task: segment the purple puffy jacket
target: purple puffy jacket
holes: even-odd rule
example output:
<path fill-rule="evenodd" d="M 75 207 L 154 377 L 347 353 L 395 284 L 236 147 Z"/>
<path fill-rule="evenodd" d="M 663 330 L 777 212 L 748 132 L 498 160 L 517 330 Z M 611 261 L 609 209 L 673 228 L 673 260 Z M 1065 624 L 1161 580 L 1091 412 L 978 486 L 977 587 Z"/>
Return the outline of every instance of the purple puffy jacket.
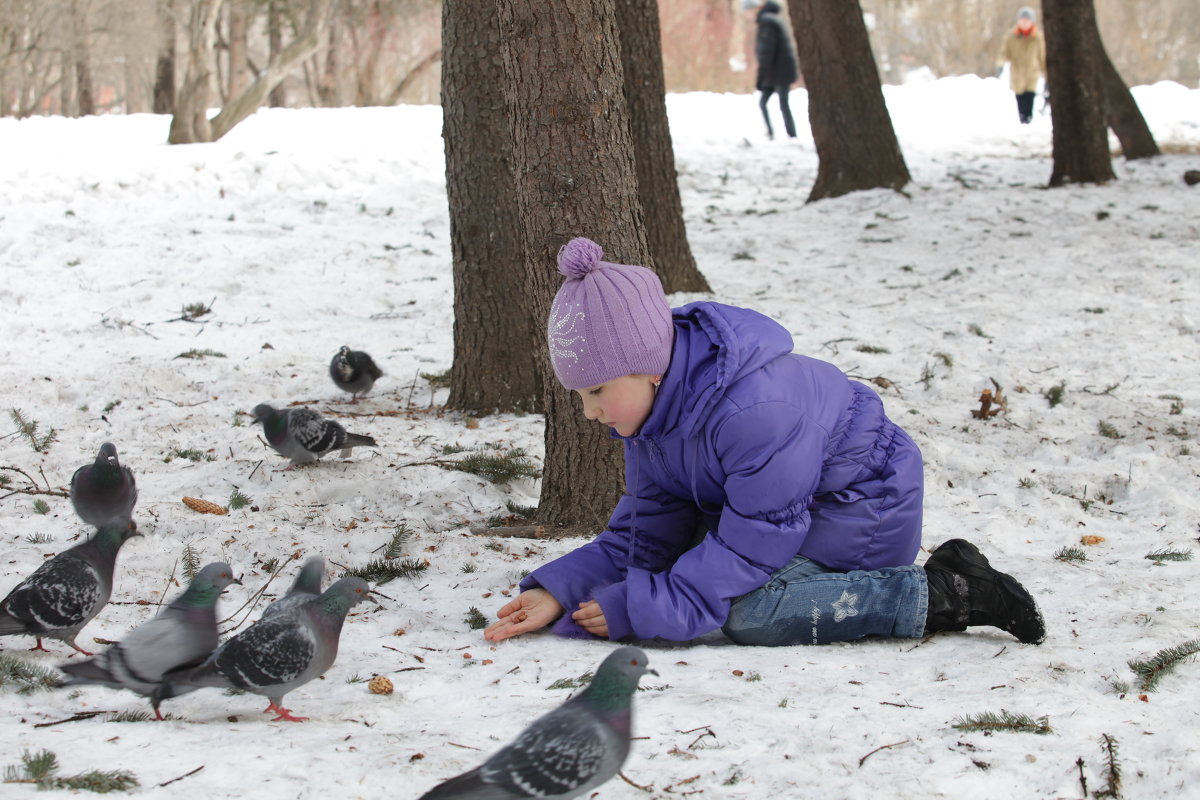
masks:
<path fill-rule="evenodd" d="M 671 362 L 641 432 L 625 439 L 626 489 L 605 530 L 595 540 L 530 573 L 521 583 L 522 590 L 541 586 L 569 610 L 555 629 L 565 635 L 586 635 L 568 616 L 583 600 L 596 599 L 602 607 L 612 639 L 628 636 L 685 640 L 716 630 L 725 622 L 732 600 L 764 585 L 772 573 L 799 553 L 835 570 L 864 570 L 912 564 L 920 544 L 923 474 L 919 449 L 906 433 L 886 417 L 878 395 L 828 363 L 792 353 L 793 339 L 783 327 L 756 311 L 702 301 L 673 310 L 675 336 Z"/>

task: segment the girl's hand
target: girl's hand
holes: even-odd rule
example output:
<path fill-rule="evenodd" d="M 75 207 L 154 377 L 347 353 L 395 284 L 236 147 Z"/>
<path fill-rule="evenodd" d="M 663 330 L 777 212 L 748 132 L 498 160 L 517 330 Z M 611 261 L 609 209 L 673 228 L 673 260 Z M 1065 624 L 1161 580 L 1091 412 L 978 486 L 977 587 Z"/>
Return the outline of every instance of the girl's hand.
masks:
<path fill-rule="evenodd" d="M 500 609 L 497 616 L 499 620 L 484 630 L 484 639 L 495 642 L 540 629 L 551 623 L 563 613 L 563 606 L 545 589 L 535 588 L 523 592 Z"/>
<path fill-rule="evenodd" d="M 572 613 L 572 618 L 578 625 L 591 634 L 604 638 L 608 638 L 608 628 L 602 609 L 596 601 L 581 602 L 579 610 Z"/>

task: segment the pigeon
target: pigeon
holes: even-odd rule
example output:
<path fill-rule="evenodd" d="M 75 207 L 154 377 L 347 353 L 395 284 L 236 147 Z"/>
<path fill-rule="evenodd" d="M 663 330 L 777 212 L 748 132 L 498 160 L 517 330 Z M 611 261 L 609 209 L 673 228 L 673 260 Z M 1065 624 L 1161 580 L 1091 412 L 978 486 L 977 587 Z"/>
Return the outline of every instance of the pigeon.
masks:
<path fill-rule="evenodd" d="M 421 800 L 513 800 L 519 798 L 541 798 L 545 800 L 564 800 L 584 796 L 618 773 L 629 752 L 632 714 L 632 698 L 642 674 L 659 674 L 648 667 L 645 653 L 636 647 L 624 646 L 614 651 L 602 662 L 589 686 L 553 711 L 536 720 L 511 743 L 494 754 L 478 768 L 448 780 L 423 795 Z"/>
<path fill-rule="evenodd" d="M 186 590 L 156 616 L 132 631 L 123 639 L 96 657 L 62 665 L 60 669 L 70 676 L 63 686 L 96 684 L 120 689 L 125 688 L 150 699 L 157 719 L 163 720 L 159 707 L 161 699 L 157 694 L 165 671 L 202 663 L 219 644 L 215 608 L 219 596 L 230 583 L 240 583 L 228 563 L 216 562 L 207 565 L 198 572 Z"/>
<path fill-rule="evenodd" d="M 347 457 L 351 448 L 361 446 L 376 447 L 377 443 L 372 437 L 349 433 L 336 421 L 326 419 L 310 408 L 293 408 L 279 411 L 267 404 L 258 404 L 254 410 L 254 422 L 262 424 L 268 442 L 273 449 L 292 460 L 287 470 L 297 465 L 311 463 L 332 450 L 343 450 L 342 457 Z"/>
<path fill-rule="evenodd" d="M 284 695 L 318 677 L 332 665 L 337 655 L 339 636 L 346 615 L 350 608 L 367 597 L 370 585 L 359 577 L 342 577 L 321 595 L 298 607 L 262 617 L 248 628 L 225 642 L 199 666 L 170 671 L 164 676 L 163 699 L 181 694 L 193 687 L 236 688 L 266 696 L 271 704 L 264 711 L 278 713 L 273 721 L 302 721 L 308 718 L 294 716 L 282 704 Z"/>
<path fill-rule="evenodd" d="M 262 619 L 300 606 L 322 594 L 322 583 L 325 565 L 324 559 L 318 555 L 307 560 L 295 579 L 285 596 L 268 605 L 263 611 Z"/>
<path fill-rule="evenodd" d="M 115 446 L 107 441 L 101 447 L 94 463 L 82 466 L 76 470 L 70 481 L 69 496 L 76 512 L 83 521 L 96 527 L 106 526 L 123 527 L 129 522 L 138 494 L 135 479 L 130 469 L 119 464 Z"/>
<path fill-rule="evenodd" d="M 348 346 L 342 346 L 331 361 L 329 370 L 334 383 L 341 389 L 352 394 L 352 403 L 357 403 L 359 394 L 369 393 L 376 380 L 384 374 L 367 352 L 351 350 Z"/>
<path fill-rule="evenodd" d="M 129 521 L 123 525 L 107 525 L 98 529 L 92 537 L 45 562 L 30 576 L 11 591 L 0 603 L 0 635 L 22 634 L 36 636 L 37 643 L 33 650 L 47 650 L 42 644 L 43 637 L 60 639 L 84 655 L 94 655 L 75 644 L 75 636 L 107 604 L 111 594 L 116 556 L 125 542 L 138 534 L 135 522 Z"/>

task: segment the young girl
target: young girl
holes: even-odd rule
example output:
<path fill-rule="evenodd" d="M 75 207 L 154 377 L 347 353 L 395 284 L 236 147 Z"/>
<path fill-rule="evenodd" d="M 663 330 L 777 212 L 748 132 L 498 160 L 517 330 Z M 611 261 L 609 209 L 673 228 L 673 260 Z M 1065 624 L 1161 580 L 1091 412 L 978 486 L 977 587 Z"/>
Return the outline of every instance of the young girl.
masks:
<path fill-rule="evenodd" d="M 886 417 L 878 395 L 828 363 L 792 353 L 793 339 L 783 327 L 755 311 L 705 301 L 670 310 L 656 274 L 646 268 L 603 262 L 599 245 L 579 237 L 560 249 L 557 265 L 566 278 L 555 299 L 547 328 L 553 369 L 565 388 L 579 392 L 586 416 L 610 427 L 625 447 L 626 490 L 604 531 L 595 540 L 532 572 L 484 635 L 495 642 L 551 625 L 562 635 L 686 640 L 720 629 L 736 643 L 762 645 L 821 644 L 870 636 L 914 637 L 980 625 L 997 626 L 1029 644 L 1044 640 L 1044 624 L 1034 601 L 1015 579 L 993 569 L 973 545 L 955 538 L 935 549 L 923 568 L 913 564 L 921 538 L 923 474 L 920 452 L 908 435 Z"/>

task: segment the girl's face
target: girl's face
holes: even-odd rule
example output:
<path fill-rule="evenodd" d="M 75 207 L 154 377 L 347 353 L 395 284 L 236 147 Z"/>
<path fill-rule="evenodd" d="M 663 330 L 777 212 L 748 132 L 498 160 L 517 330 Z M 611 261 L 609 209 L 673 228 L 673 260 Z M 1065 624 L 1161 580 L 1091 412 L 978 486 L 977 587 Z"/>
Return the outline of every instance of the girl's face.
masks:
<path fill-rule="evenodd" d="M 637 433 L 650 414 L 660 376 L 634 374 L 620 377 L 596 386 L 577 391 L 583 402 L 585 418 L 596 420 L 615 429 L 619 435 L 628 437 Z"/>
<path fill-rule="evenodd" d="M 1033 25 L 1033 21 L 1026 18 L 1021 18 L 1018 20 L 1017 27 L 1023 32 L 1028 32 L 1032 29 Z"/>

